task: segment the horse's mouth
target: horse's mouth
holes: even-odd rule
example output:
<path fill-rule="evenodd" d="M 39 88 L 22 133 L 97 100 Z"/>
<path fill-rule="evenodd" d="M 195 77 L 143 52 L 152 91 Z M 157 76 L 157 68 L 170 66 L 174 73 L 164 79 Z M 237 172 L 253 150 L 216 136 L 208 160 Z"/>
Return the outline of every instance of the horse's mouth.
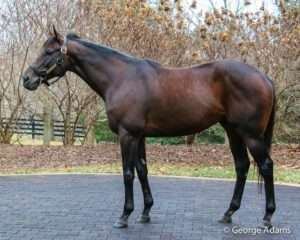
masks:
<path fill-rule="evenodd" d="M 39 76 L 37 79 L 36 77 L 33 81 L 32 78 L 30 81 L 29 79 L 25 80 L 24 79 L 23 85 L 26 89 L 32 91 L 36 90 L 39 86 L 41 82 L 41 80 Z"/>

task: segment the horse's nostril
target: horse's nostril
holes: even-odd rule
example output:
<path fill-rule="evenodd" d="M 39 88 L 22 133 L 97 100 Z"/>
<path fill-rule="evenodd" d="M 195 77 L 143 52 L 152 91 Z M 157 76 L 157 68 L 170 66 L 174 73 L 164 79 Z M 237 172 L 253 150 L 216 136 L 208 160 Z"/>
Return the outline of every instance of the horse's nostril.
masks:
<path fill-rule="evenodd" d="M 29 77 L 27 76 L 23 76 L 23 82 L 27 82 L 29 79 Z"/>

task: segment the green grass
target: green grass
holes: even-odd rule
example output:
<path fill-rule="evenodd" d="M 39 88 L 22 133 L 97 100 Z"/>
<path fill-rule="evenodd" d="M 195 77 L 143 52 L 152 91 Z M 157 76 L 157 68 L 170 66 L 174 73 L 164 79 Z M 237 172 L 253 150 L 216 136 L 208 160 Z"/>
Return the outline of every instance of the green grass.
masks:
<path fill-rule="evenodd" d="M 225 135 L 224 130 L 219 124 L 215 125 L 210 128 L 198 134 L 197 133 L 197 138 L 195 140 L 196 143 L 204 143 L 204 144 L 208 143 L 223 144 L 225 140 L 224 135 Z M 97 122 L 97 124 L 95 128 L 96 140 L 98 142 L 116 142 L 117 138 L 115 134 L 109 129 L 107 121 L 100 121 L 102 122 Z M 174 145 L 183 144 L 185 143 L 185 138 L 183 137 L 154 137 L 152 138 L 150 137 L 146 139 L 146 140 L 148 144 Z"/>
<path fill-rule="evenodd" d="M 235 179 L 235 172 L 233 167 L 221 167 L 205 166 L 197 167 L 181 166 L 169 164 L 156 164 L 150 164 L 149 169 L 149 173 L 152 175 L 167 175 L 178 176 L 201 177 L 215 178 L 228 179 Z M 18 169 L 5 172 L 0 172 L 0 174 L 4 175 L 19 174 L 46 174 L 69 173 L 89 174 L 104 173 L 115 173 L 119 174 L 122 172 L 120 164 L 115 163 L 113 164 L 98 164 L 60 168 L 22 169 Z M 295 183 L 300 184 L 300 169 L 294 169 L 276 168 L 274 174 L 276 182 Z M 257 174 L 253 167 L 249 170 L 248 179 L 253 180 L 257 180 Z"/>

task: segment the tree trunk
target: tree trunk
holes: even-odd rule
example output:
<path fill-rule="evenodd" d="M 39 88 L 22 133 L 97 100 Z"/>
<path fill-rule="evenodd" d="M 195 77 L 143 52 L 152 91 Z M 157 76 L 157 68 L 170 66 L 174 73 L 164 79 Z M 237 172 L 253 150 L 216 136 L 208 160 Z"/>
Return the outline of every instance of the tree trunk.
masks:
<path fill-rule="evenodd" d="M 96 137 L 95 130 L 95 126 L 91 126 L 88 131 L 84 142 L 85 145 L 95 145 L 96 143 Z"/>
<path fill-rule="evenodd" d="M 224 143 L 225 145 L 229 145 L 229 140 L 226 132 L 225 130 L 224 137 Z"/>
<path fill-rule="evenodd" d="M 196 134 L 192 134 L 194 135 L 190 135 L 186 136 L 186 143 L 187 145 L 191 145 L 194 144 L 196 138 Z"/>
<path fill-rule="evenodd" d="M 76 128 L 76 126 L 75 125 L 73 130 L 73 127 L 71 125 L 71 103 L 72 105 L 71 101 L 70 96 L 67 103 L 66 113 L 65 111 L 64 128 L 64 137 L 63 142 L 65 146 L 72 145 L 73 145 L 75 141 L 75 137 L 74 132 Z"/>
<path fill-rule="evenodd" d="M 69 120 L 66 120 L 64 127 L 64 135 L 63 144 L 66 146 L 73 145 L 75 141 L 73 137 L 73 132 L 71 124 Z"/>
<path fill-rule="evenodd" d="M 47 106 L 44 105 L 43 110 L 44 129 L 43 132 L 43 144 L 46 145 L 50 145 L 50 143 L 53 138 L 53 121 L 52 116 L 53 108 L 51 104 L 50 104 Z"/>

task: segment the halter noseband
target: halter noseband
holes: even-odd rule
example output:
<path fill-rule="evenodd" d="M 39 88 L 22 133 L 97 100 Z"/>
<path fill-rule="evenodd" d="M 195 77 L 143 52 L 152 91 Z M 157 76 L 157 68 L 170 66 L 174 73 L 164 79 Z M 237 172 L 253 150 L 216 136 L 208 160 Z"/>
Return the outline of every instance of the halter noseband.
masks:
<path fill-rule="evenodd" d="M 38 75 L 40 79 L 39 84 L 39 85 L 43 83 L 49 86 L 53 84 L 58 81 L 61 77 L 62 76 L 57 77 L 54 81 L 49 82 L 49 80 L 44 80 L 44 78 L 52 72 L 57 66 L 61 66 L 64 62 L 64 55 L 68 54 L 67 53 L 67 38 L 65 35 L 63 44 L 59 50 L 61 54 L 58 56 L 54 64 L 52 64 L 47 70 L 45 67 L 41 70 L 38 69 L 41 67 L 36 67 L 32 65 L 29 66 L 29 67 L 34 73 Z"/>

